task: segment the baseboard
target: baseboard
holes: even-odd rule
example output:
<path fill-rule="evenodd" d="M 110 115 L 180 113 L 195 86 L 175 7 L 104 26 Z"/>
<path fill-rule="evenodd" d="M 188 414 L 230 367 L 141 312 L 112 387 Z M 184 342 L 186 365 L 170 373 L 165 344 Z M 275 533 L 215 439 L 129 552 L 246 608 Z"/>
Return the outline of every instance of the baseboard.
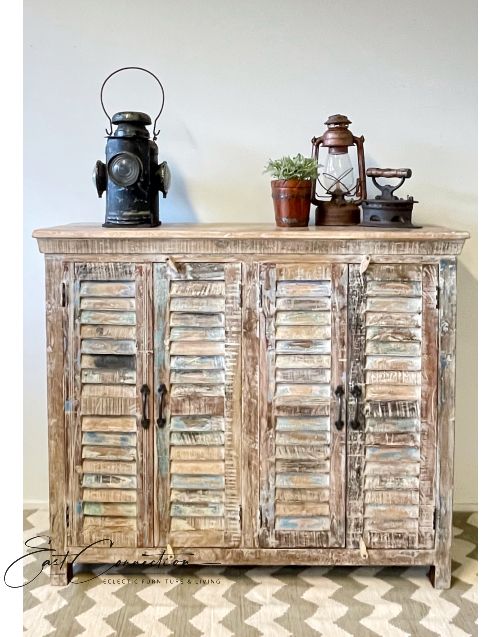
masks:
<path fill-rule="evenodd" d="M 478 510 L 478 504 L 476 503 L 454 503 L 453 506 L 454 511 L 461 512 L 477 512 Z"/>
<path fill-rule="evenodd" d="M 23 509 L 33 509 L 48 510 L 48 502 L 43 500 L 24 500 L 23 505 Z M 457 503 L 455 502 L 453 507 L 455 511 L 460 512 L 477 512 L 478 508 L 477 503 Z"/>
<path fill-rule="evenodd" d="M 48 501 L 44 500 L 24 500 L 23 503 L 23 509 L 33 509 L 48 510 Z"/>

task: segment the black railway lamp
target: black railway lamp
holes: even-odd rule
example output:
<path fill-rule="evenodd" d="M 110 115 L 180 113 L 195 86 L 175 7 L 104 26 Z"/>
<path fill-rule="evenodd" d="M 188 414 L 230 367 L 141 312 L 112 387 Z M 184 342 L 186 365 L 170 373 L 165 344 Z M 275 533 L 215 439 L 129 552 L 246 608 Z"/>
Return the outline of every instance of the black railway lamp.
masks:
<path fill-rule="evenodd" d="M 152 227 L 160 225 L 158 192 L 162 192 L 165 199 L 170 185 L 170 172 L 166 162 L 158 163 L 158 148 L 156 140 L 159 133 L 156 129 L 156 124 L 164 105 L 164 91 L 160 80 L 148 70 L 140 67 L 124 67 L 113 72 L 105 80 L 101 88 L 100 98 L 102 107 L 109 121 L 110 129 L 107 133 L 106 156 L 106 164 L 98 160 L 94 169 L 93 177 L 99 198 L 106 190 L 106 214 L 104 227 Z M 111 119 L 103 104 L 103 89 L 108 80 L 118 72 L 131 69 L 144 71 L 156 79 L 161 88 L 162 100 L 160 111 L 154 121 L 152 140 L 146 127 L 152 123 L 150 116 L 143 112 L 125 111 L 115 113 Z"/>

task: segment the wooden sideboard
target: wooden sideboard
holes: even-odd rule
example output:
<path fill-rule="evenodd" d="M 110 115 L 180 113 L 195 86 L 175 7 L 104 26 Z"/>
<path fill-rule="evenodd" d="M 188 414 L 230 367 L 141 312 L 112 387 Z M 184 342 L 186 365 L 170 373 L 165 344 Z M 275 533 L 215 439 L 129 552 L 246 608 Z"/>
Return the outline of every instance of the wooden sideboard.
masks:
<path fill-rule="evenodd" d="M 51 539 L 57 554 L 79 554 L 78 562 L 148 561 L 159 554 L 192 563 L 257 564 L 429 565 L 436 588 L 450 586 L 451 564 L 455 367 L 456 262 L 468 233 L 436 227 L 408 230 L 377 230 L 358 227 L 282 229 L 258 224 L 165 225 L 154 229 L 105 229 L 95 224 L 77 224 L 34 231 L 46 265 L 47 357 Z M 71 576 L 70 560 L 50 566 L 52 584 L 66 584 Z"/>

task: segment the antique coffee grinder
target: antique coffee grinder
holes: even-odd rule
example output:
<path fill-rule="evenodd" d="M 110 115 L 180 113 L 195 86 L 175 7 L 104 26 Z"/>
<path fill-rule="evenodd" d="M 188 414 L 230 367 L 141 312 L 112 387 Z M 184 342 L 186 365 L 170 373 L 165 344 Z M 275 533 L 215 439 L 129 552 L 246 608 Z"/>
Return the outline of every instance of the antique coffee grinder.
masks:
<path fill-rule="evenodd" d="M 316 225 L 350 225 L 359 223 L 360 215 L 359 205 L 366 196 L 365 162 L 363 145 L 364 137 L 355 137 L 349 129 L 350 120 L 344 115 L 337 114 L 329 117 L 325 123 L 327 128 L 323 135 L 312 139 L 312 156 L 319 161 L 321 169 L 317 180 L 312 182 L 311 200 L 317 206 L 315 221 Z M 348 149 L 355 146 L 357 151 L 358 174 L 356 178 Z M 320 151 L 323 147 L 327 150 L 322 152 L 325 157 L 320 157 Z"/>
<path fill-rule="evenodd" d="M 158 147 L 155 142 L 160 131 L 156 131 L 156 124 L 164 105 L 164 91 L 160 80 L 148 70 L 140 67 L 124 67 L 113 72 L 105 80 L 101 88 L 100 98 L 102 107 L 109 121 L 110 129 L 107 130 L 106 163 L 97 160 L 94 170 L 93 178 L 100 199 L 106 190 L 106 214 L 104 227 L 152 227 L 160 225 L 158 194 L 159 190 L 166 197 L 170 183 L 170 172 L 166 162 L 158 163 Z M 160 85 L 162 96 L 161 108 L 154 121 L 152 141 L 147 126 L 151 124 L 151 117 L 144 112 L 122 111 L 114 114 L 111 119 L 104 106 L 103 99 L 104 86 L 111 77 L 122 71 L 131 69 L 143 71 L 153 77 Z"/>
<path fill-rule="evenodd" d="M 367 176 L 372 178 L 374 184 L 381 194 L 372 199 L 365 199 L 362 203 L 362 226 L 376 227 L 409 228 L 417 228 L 422 226 L 416 226 L 412 224 L 412 212 L 414 203 L 418 203 L 411 196 L 405 199 L 399 198 L 394 195 L 395 190 L 399 189 L 407 178 L 411 177 L 412 173 L 411 169 L 392 169 L 370 168 L 366 172 Z M 399 178 L 400 181 L 395 185 L 386 184 L 382 185 L 377 182 L 376 177 L 391 178 Z"/>

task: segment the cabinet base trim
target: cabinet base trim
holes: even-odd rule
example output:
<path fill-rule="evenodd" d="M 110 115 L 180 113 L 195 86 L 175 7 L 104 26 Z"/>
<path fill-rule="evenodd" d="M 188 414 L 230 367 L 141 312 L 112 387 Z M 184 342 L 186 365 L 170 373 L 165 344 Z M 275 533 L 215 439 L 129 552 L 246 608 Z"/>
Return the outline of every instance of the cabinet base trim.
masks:
<path fill-rule="evenodd" d="M 361 565 L 432 565 L 436 562 L 435 552 L 431 550 L 369 549 L 367 559 L 362 558 L 359 549 L 289 549 L 225 548 L 173 547 L 176 559 L 181 560 L 185 559 L 191 564 L 218 563 L 228 565 L 334 565 L 356 566 Z M 85 547 L 69 547 L 70 559 L 72 554 L 81 553 L 77 563 L 97 563 L 110 564 L 126 560 L 131 561 L 148 562 L 157 559 L 163 550 L 167 553 L 167 548 L 107 549 L 85 549 Z"/>

